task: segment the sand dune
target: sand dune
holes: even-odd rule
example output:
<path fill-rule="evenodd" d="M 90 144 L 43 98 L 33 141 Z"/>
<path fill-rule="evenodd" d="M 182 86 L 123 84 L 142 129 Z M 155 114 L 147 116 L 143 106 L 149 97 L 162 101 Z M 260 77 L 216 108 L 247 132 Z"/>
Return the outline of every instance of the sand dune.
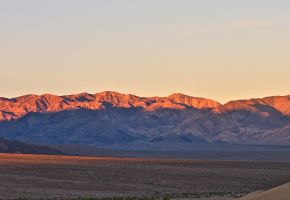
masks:
<path fill-rule="evenodd" d="M 290 183 L 288 183 L 283 185 L 264 192 L 263 191 L 252 193 L 242 198 L 239 199 L 242 200 L 290 200 Z"/>

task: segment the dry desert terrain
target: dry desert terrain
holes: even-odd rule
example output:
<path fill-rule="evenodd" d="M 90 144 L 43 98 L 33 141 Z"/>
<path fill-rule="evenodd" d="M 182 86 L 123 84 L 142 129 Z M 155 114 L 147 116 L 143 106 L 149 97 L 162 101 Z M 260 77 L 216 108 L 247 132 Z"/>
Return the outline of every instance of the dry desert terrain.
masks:
<path fill-rule="evenodd" d="M 76 199 L 80 197 L 85 198 L 125 197 L 162 198 L 166 197 L 175 198 L 202 198 L 224 200 L 232 198 L 237 198 L 249 193 L 260 190 L 267 190 L 290 181 L 290 163 L 274 162 L 253 162 L 231 161 L 205 161 L 183 160 L 157 159 L 116 158 L 104 157 L 87 157 L 32 155 L 11 154 L 0 154 L 0 199 Z"/>

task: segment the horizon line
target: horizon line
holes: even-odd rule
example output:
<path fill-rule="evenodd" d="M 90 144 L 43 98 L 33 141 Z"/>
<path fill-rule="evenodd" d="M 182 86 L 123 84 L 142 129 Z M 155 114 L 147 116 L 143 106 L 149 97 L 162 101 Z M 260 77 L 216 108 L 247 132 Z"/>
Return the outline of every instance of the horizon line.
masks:
<path fill-rule="evenodd" d="M 52 93 L 40 93 L 42 94 L 36 93 L 29 93 L 13 97 L 8 97 L 0 96 L 0 98 L 8 99 L 10 100 L 15 99 L 26 96 L 38 96 L 51 95 L 61 97 L 63 97 L 71 95 L 80 95 L 82 94 L 95 95 L 103 93 L 115 93 L 123 95 L 130 95 L 135 96 L 141 98 L 167 98 L 174 95 L 180 95 L 187 96 L 191 98 L 197 98 L 211 100 L 216 102 L 222 105 L 224 105 L 230 102 L 234 101 L 238 101 L 251 100 L 268 98 L 273 97 L 286 97 L 290 96 L 290 94 L 280 95 L 272 95 L 259 97 L 245 98 L 237 99 L 233 99 L 229 100 L 224 103 L 220 103 L 222 102 L 216 100 L 213 98 L 209 98 L 197 96 L 194 96 L 180 92 L 175 92 L 165 96 L 160 96 L 156 95 L 150 96 L 142 96 L 130 93 L 126 93 L 110 90 L 105 90 L 103 91 L 102 91 L 94 93 L 86 92 L 87 91 L 77 93 L 73 93 L 60 95 Z"/>

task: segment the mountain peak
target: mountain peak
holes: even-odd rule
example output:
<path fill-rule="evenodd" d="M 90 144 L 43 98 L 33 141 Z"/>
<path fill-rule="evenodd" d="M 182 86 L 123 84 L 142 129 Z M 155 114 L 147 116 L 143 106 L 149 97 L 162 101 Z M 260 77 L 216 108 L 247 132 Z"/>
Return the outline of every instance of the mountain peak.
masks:
<path fill-rule="evenodd" d="M 167 135 L 169 141 L 206 141 L 210 142 L 219 141 L 234 143 L 243 143 L 290 144 L 290 96 L 278 96 L 243 100 L 231 101 L 224 105 L 209 99 L 194 97 L 179 93 L 175 93 L 166 97 L 141 97 L 108 91 L 95 94 L 83 93 L 61 96 L 51 94 L 35 95 L 27 95 L 12 99 L 0 98 L 0 121 L 13 121 L 9 123 L 0 123 L 0 136 L 7 137 L 14 136 L 25 137 L 30 134 L 29 138 L 35 138 L 42 141 L 50 140 L 54 143 L 56 138 L 61 142 L 69 135 L 68 141 L 97 144 L 101 141 L 105 144 L 112 142 L 134 141 L 143 138 L 145 142 L 155 141 L 157 136 L 163 137 Z M 32 113 L 46 113 L 35 115 Z M 95 112 L 87 112 L 91 109 Z M 17 124 L 15 129 L 13 124 Z M 280 135 L 277 140 L 276 135 Z"/>
<path fill-rule="evenodd" d="M 181 110 L 189 108 L 200 109 L 207 109 L 212 110 L 217 113 L 241 110 L 246 110 L 252 112 L 259 112 L 264 113 L 268 111 L 262 108 L 268 106 L 285 115 L 290 115 L 290 96 L 279 96 L 267 97 L 260 99 L 256 99 L 231 101 L 223 105 L 213 100 L 198 97 L 194 97 L 180 93 L 176 93 L 172 94 L 167 97 L 141 97 L 129 94 L 124 94 L 113 91 L 106 91 L 95 94 L 92 94 L 85 92 L 77 94 L 59 96 L 52 94 L 47 94 L 39 95 L 31 94 L 18 97 L 12 99 L 0 98 L 0 121 L 20 118 L 21 117 L 30 112 L 57 112 L 67 110 L 73 110 L 85 108 L 86 109 L 96 110 L 103 109 L 108 105 L 118 108 L 141 108 L 147 111 L 152 111 L 160 109 L 172 109 Z"/>
<path fill-rule="evenodd" d="M 194 97 L 181 93 L 174 93 L 168 96 L 170 98 L 192 98 Z"/>
<path fill-rule="evenodd" d="M 274 110 L 286 116 L 290 116 L 290 99 L 289 95 L 287 96 L 273 96 L 261 98 L 256 98 L 241 100 L 236 100 L 230 101 L 217 109 L 218 111 L 216 112 L 227 112 L 246 111 L 253 112 L 262 114 L 263 115 L 268 115 L 269 110 Z"/>
<path fill-rule="evenodd" d="M 202 98 L 198 97 L 194 97 L 180 93 L 175 93 L 171 95 L 167 98 L 169 99 L 176 103 L 183 104 L 187 106 L 199 109 L 211 109 L 216 108 L 220 106 L 221 106 L 221 104 L 213 100 L 209 99 Z"/>

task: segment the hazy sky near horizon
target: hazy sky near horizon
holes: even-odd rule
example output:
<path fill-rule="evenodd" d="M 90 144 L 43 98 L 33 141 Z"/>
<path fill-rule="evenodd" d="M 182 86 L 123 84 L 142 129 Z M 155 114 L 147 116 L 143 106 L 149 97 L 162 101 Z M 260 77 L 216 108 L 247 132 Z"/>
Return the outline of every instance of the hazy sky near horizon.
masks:
<path fill-rule="evenodd" d="M 223 102 L 234 99 L 290 94 L 290 0 L 123 0 L 12 0 L 0 0 L 0 96 L 13 97 L 29 93 L 40 94 L 44 93 L 65 94 L 84 92 L 94 93 L 106 90 L 110 90 L 126 93 L 131 93 L 141 96 L 166 96 L 172 93 L 177 92 L 214 99 Z"/>

